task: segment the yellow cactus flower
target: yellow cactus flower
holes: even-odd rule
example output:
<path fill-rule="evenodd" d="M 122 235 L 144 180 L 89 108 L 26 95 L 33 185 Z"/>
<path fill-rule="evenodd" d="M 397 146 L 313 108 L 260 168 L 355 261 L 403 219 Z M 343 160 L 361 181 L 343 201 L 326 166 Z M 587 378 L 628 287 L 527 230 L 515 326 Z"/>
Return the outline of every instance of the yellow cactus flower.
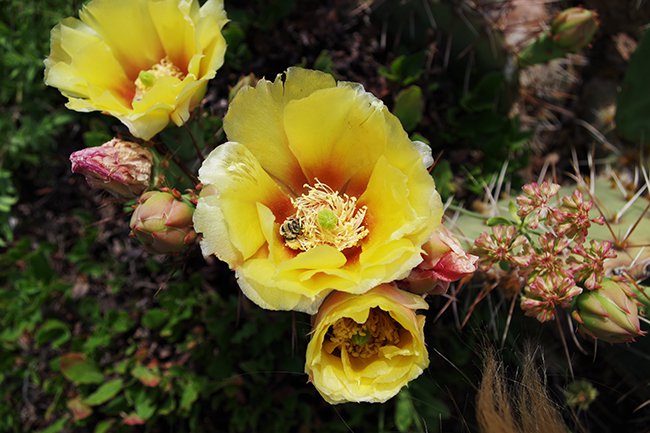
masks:
<path fill-rule="evenodd" d="M 265 309 L 294 310 L 315 313 L 322 299 L 333 290 L 360 294 L 382 283 L 404 278 L 422 260 L 421 247 L 440 223 L 442 206 L 433 181 L 423 162 L 422 147 L 411 142 L 398 121 L 380 101 L 357 84 L 335 81 L 329 74 L 298 68 L 289 68 L 284 84 L 279 76 L 274 82 L 260 80 L 255 87 L 245 87 L 237 93 L 224 120 L 224 128 L 230 141 L 216 148 L 199 169 L 199 178 L 205 186 L 194 215 L 195 230 L 203 235 L 201 244 L 204 255 L 216 255 L 236 271 L 239 284 L 245 295 Z"/>
<path fill-rule="evenodd" d="M 171 119 L 178 127 L 188 120 L 191 111 L 204 95 L 208 80 L 214 77 L 217 70 L 223 63 L 226 46 L 221 30 L 227 21 L 222 0 L 208 0 L 200 8 L 197 0 L 90 0 L 79 12 L 80 19 L 66 18 L 54 27 L 51 33 L 51 52 L 45 63 L 45 84 L 58 88 L 68 99 L 67 108 L 82 112 L 101 111 L 117 118 L 126 125 L 134 136 L 147 140 L 165 128 Z"/>
<path fill-rule="evenodd" d="M 420 375 L 429 363 L 423 332 L 425 316 L 416 314 L 415 310 L 429 308 L 421 296 L 397 289 L 393 284 L 383 284 L 359 296 L 335 291 L 326 298 L 314 320 L 312 337 L 307 347 L 305 371 L 314 385 L 325 400 L 331 404 L 347 402 L 384 402 L 396 395 L 403 386 Z"/>

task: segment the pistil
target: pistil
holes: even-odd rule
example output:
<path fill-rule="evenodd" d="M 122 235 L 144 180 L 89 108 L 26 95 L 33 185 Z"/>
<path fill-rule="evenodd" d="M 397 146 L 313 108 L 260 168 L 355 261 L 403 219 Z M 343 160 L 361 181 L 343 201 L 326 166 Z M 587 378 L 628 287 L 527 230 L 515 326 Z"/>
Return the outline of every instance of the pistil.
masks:
<path fill-rule="evenodd" d="M 133 102 L 137 102 L 142 100 L 147 92 L 153 87 L 157 80 L 163 77 L 175 77 L 180 80 L 184 79 L 185 76 L 179 68 L 170 61 L 168 57 L 164 57 L 159 63 L 153 65 L 150 69 L 140 71 L 138 77 L 135 81 L 136 92 L 133 98 Z"/>

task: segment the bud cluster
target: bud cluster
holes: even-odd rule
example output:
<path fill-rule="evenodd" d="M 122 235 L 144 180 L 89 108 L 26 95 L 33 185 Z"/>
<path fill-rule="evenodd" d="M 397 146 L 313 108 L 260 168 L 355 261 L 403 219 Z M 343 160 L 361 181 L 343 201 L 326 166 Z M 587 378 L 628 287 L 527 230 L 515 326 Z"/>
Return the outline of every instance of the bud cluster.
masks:
<path fill-rule="evenodd" d="M 610 342 L 632 341 L 636 336 L 642 335 L 639 324 L 637 305 L 634 300 L 633 283 L 622 278 L 614 279 L 606 277 L 605 261 L 616 257 L 614 246 L 610 241 L 588 240 L 591 224 L 604 224 L 604 217 L 591 215 L 593 203 L 577 190 L 568 196 L 561 196 L 559 185 L 546 181 L 540 184 L 532 183 L 522 187 L 523 193 L 511 205 L 510 218 L 497 217 L 487 221 L 491 228 L 476 239 L 473 252 L 479 256 L 479 269 L 487 272 L 497 269 L 506 269 L 519 276 L 521 298 L 520 305 L 525 314 L 543 322 L 555 319 L 557 308 L 569 309 L 578 326 L 581 333 Z"/>
<path fill-rule="evenodd" d="M 130 223 L 131 235 L 143 244 L 144 248 L 150 252 L 158 254 L 176 254 L 184 250 L 195 241 L 197 235 L 193 228 L 192 218 L 197 198 L 195 190 L 190 190 L 184 195 L 175 189 L 163 188 L 159 190 L 149 190 L 152 186 L 152 171 L 154 171 L 156 158 L 151 150 L 136 143 L 115 138 L 100 146 L 87 148 L 73 153 L 70 157 L 73 172 L 83 174 L 92 188 L 108 192 L 118 199 L 127 200 L 137 198 Z"/>

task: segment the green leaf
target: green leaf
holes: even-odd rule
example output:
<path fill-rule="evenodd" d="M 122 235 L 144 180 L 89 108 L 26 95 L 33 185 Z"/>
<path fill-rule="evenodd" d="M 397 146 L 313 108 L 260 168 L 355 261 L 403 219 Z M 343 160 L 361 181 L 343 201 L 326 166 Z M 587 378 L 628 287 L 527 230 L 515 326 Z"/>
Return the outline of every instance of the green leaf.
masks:
<path fill-rule="evenodd" d="M 399 118 L 405 130 L 409 132 L 416 128 L 422 118 L 424 107 L 424 102 L 421 89 L 419 86 L 413 85 L 401 91 L 397 96 L 395 100 L 395 105 L 392 112 Z"/>
<path fill-rule="evenodd" d="M 85 355 L 78 353 L 70 353 L 59 357 L 59 363 L 61 371 L 66 378 L 76 384 L 91 384 L 103 382 L 104 377 L 94 362 L 85 358 Z"/>
<path fill-rule="evenodd" d="M 142 325 L 150 329 L 156 329 L 161 327 L 165 322 L 168 318 L 168 313 L 166 310 L 155 308 L 149 310 L 143 315 L 142 320 Z"/>
<path fill-rule="evenodd" d="M 68 341 L 71 337 L 71 333 L 68 327 L 65 323 L 58 320 L 53 319 L 45 322 L 36 333 L 35 338 L 36 342 L 40 347 L 48 343 L 49 343 L 54 350 Z"/>
<path fill-rule="evenodd" d="M 188 411 L 194 403 L 198 398 L 199 387 L 195 380 L 190 380 L 185 386 L 182 393 L 180 402 L 180 406 L 181 410 Z"/>
<path fill-rule="evenodd" d="M 444 200 L 445 200 L 456 192 L 456 186 L 453 181 L 454 180 L 453 175 L 449 161 L 444 159 L 441 159 L 436 162 L 431 174 L 435 180 L 436 188 Z"/>
<path fill-rule="evenodd" d="M 98 423 L 96 427 L 95 428 L 94 433 L 106 433 L 114 423 L 116 421 L 112 419 L 107 419 L 109 420 L 104 420 Z"/>
<path fill-rule="evenodd" d="M 395 424 L 399 432 L 407 432 L 413 424 L 417 416 L 415 409 L 411 400 L 410 395 L 407 390 L 404 389 L 398 394 L 395 406 Z"/>
<path fill-rule="evenodd" d="M 514 222 L 506 218 L 502 217 L 492 217 L 487 220 L 486 223 L 487 226 L 492 227 L 499 225 L 511 226 L 516 224 Z"/>
<path fill-rule="evenodd" d="M 102 404 L 111 399 L 122 389 L 123 383 L 122 379 L 114 379 L 107 382 L 102 385 L 93 393 L 85 399 L 84 398 L 84 403 L 90 406 L 94 406 Z"/>
<path fill-rule="evenodd" d="M 390 68 L 381 67 L 378 72 L 379 74 L 392 81 L 396 82 L 405 86 L 413 83 L 418 80 L 424 71 L 426 58 L 426 52 L 420 52 L 410 55 L 403 55 L 396 58 L 391 64 Z"/>
<path fill-rule="evenodd" d="M 314 69 L 319 70 L 332 74 L 334 73 L 333 69 L 334 63 L 329 52 L 327 50 L 323 50 L 314 61 Z"/>
<path fill-rule="evenodd" d="M 647 80 L 650 75 L 650 31 L 646 31 L 629 62 L 618 99 L 615 121 L 617 131 L 620 136 L 637 144 L 646 144 L 650 142 L 650 97 Z"/>
<path fill-rule="evenodd" d="M 157 370 L 148 368 L 142 365 L 136 365 L 132 371 L 132 375 L 138 379 L 141 383 L 148 387 L 153 387 L 157 386 L 160 382 L 161 378 Z"/>
<path fill-rule="evenodd" d="M 64 416 L 53 423 L 44 429 L 36 433 L 56 433 L 61 432 L 64 428 L 68 420 L 68 416 Z"/>
<path fill-rule="evenodd" d="M 152 396 L 148 393 L 146 389 L 142 389 L 137 395 L 135 401 L 135 411 L 138 417 L 142 419 L 142 420 L 146 420 L 153 416 L 156 410 L 156 406 Z"/>

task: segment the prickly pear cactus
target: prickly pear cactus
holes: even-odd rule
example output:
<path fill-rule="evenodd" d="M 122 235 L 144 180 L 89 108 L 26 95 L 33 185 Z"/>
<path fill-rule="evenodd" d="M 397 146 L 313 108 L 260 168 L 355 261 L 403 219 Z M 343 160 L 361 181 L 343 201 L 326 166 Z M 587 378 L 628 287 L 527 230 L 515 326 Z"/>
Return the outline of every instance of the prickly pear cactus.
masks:
<path fill-rule="evenodd" d="M 559 192 L 559 196 L 570 196 L 576 189 L 595 202 L 589 213 L 591 218 L 603 217 L 605 223 L 601 225 L 591 225 L 587 240 L 608 241 L 612 242 L 617 253 L 616 259 L 609 259 L 607 269 L 615 273 L 623 267 L 628 267 L 631 273 L 641 279 L 650 277 L 650 269 L 646 269 L 650 264 L 650 194 L 647 190 L 647 186 L 643 186 L 636 194 L 628 190 L 629 186 L 624 185 L 621 180 L 613 173 L 609 176 L 600 176 L 592 182 L 579 178 L 577 185 L 564 187 Z M 465 242 L 465 247 L 470 248 L 478 236 L 501 218 L 511 218 L 513 210 L 511 196 L 498 201 L 488 200 L 477 206 L 483 210 L 479 212 L 460 210 L 454 215 L 450 216 L 450 220 L 455 230 Z"/>
<path fill-rule="evenodd" d="M 578 176 L 576 185 L 563 188 L 549 181 L 525 185 L 516 199 L 490 200 L 481 214 L 459 210 L 451 220 L 454 228 L 472 252 L 479 256 L 479 267 L 488 278 L 496 279 L 496 283 L 483 286 L 479 300 L 494 287 L 516 286 L 503 295 L 519 300 L 524 314 L 543 322 L 556 319 L 562 310 L 570 312 L 581 334 L 613 343 L 630 342 L 645 334 L 640 325 L 639 313 L 643 317 L 650 305 L 650 289 L 643 284 L 650 267 L 650 211 L 650 203 L 647 183 L 640 187 L 633 183 L 627 187 L 613 172 L 609 177 L 594 178 L 590 181 Z M 611 304 L 617 307 L 603 307 Z"/>

